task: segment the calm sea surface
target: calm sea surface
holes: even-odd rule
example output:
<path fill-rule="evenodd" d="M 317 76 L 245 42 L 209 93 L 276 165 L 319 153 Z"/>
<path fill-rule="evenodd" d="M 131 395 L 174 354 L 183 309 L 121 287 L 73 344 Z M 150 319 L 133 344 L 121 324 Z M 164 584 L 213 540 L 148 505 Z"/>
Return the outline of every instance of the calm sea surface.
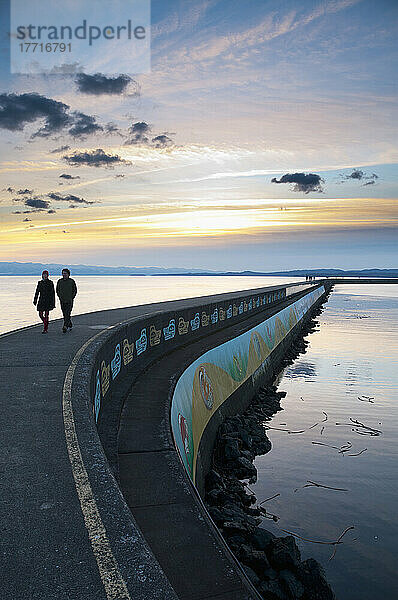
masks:
<path fill-rule="evenodd" d="M 330 561 L 333 546 L 297 540 L 304 558 L 312 556 L 322 563 L 339 600 L 392 600 L 398 597 L 397 569 L 398 515 L 398 285 L 337 285 L 320 319 L 320 330 L 307 336 L 310 343 L 307 352 L 282 374 L 279 388 L 289 393 L 282 403 L 284 410 L 276 415 L 268 425 L 285 430 L 269 430 L 273 447 L 269 454 L 257 458 L 258 482 L 253 487 L 259 501 L 275 494 L 281 494 L 263 505 L 280 518 L 277 524 L 266 518 L 264 526 L 280 536 L 283 529 L 312 540 L 334 542 L 347 527 L 355 526 L 346 533 Z M 75 314 L 105 309 L 265 286 L 297 281 L 293 278 L 249 277 L 76 277 L 79 293 L 75 305 Z M 37 277 L 0 277 L 0 333 L 38 322 L 36 310 L 32 303 Z M 304 487 L 309 481 L 347 491 L 332 490 L 314 486 Z M 50 314 L 53 319 L 62 316 L 58 308 Z M 356 424 L 354 420 L 381 433 L 376 432 Z"/>
<path fill-rule="evenodd" d="M 270 426 L 298 433 L 274 430 L 268 432 L 272 445 L 271 453 L 256 459 L 258 482 L 252 487 L 260 501 L 276 494 L 281 495 L 263 505 L 280 518 L 276 524 L 266 518 L 264 527 L 281 536 L 281 528 L 311 540 L 334 541 L 348 527 L 356 527 L 346 533 L 332 560 L 333 546 L 297 541 L 304 558 L 313 557 L 321 562 L 339 600 L 392 600 L 398 597 L 397 555 L 398 535 L 398 285 L 348 286 L 336 286 L 320 318 L 320 330 L 308 336 L 310 343 L 307 352 L 284 371 L 278 389 L 287 391 L 287 396 L 282 402 L 283 409 L 269 422 Z M 348 491 L 338 491 L 311 486 L 304 487 L 310 481 Z M 352 419 L 381 432 L 379 435 L 369 435 L 370 430 L 354 424 Z M 339 453 L 340 447 L 353 449 Z"/>
<path fill-rule="evenodd" d="M 108 309 L 193 297 L 281 284 L 302 281 L 302 278 L 225 276 L 221 277 L 153 276 L 149 277 L 111 276 L 102 277 L 94 276 L 74 276 L 79 291 L 74 304 L 73 315 Z M 18 328 L 40 322 L 36 309 L 32 302 L 39 277 L 19 276 L 14 277 L 0 276 L 0 334 Z M 57 307 L 50 314 L 51 321 L 62 317 L 58 300 Z M 54 285 L 58 277 L 53 278 Z"/>

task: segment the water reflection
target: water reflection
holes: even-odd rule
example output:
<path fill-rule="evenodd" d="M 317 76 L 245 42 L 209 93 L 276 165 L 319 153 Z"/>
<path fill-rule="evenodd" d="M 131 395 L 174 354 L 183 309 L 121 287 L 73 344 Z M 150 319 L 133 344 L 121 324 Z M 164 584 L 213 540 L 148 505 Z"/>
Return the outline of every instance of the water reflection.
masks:
<path fill-rule="evenodd" d="M 360 286 L 351 293 L 352 286 L 340 285 L 332 294 L 324 312 L 319 318 L 321 325 L 320 330 L 308 336 L 310 344 L 305 354 L 284 372 L 279 388 L 288 392 L 282 403 L 285 411 L 277 414 L 268 425 L 279 428 L 268 432 L 273 446 L 269 454 L 256 459 L 259 480 L 254 487 L 258 500 L 281 494 L 267 504 L 269 511 L 281 517 L 277 524 L 267 519 L 263 526 L 281 536 L 281 529 L 292 531 L 303 537 L 315 540 L 336 540 L 346 527 L 355 526 L 344 537 L 336 552 L 336 556 L 330 561 L 330 547 L 298 540 L 304 558 L 312 556 L 322 563 L 339 600 L 388 600 L 398 597 L 398 587 L 396 575 L 396 545 L 398 537 L 398 520 L 396 508 L 398 497 L 398 286 Z M 310 480 L 328 487 L 306 486 Z M 292 436 L 288 431 L 302 432 Z M 328 488 L 348 489 L 346 492 Z M 370 317 L 363 320 L 357 315 Z"/>
<path fill-rule="evenodd" d="M 315 363 L 310 362 L 303 360 L 297 360 L 293 365 L 288 367 L 284 373 L 284 377 L 288 379 L 304 378 L 306 381 L 313 379 L 316 375 L 316 367 Z"/>

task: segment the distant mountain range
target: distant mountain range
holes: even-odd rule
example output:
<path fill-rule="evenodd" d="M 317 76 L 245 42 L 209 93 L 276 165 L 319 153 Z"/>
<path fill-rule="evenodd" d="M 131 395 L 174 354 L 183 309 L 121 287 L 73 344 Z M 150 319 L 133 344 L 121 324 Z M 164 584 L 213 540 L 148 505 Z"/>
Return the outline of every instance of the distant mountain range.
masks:
<path fill-rule="evenodd" d="M 352 277 L 398 277 L 398 269 L 375 269 L 353 270 L 329 269 L 300 269 L 285 271 L 265 272 L 251 271 L 229 272 L 209 271 L 198 269 L 168 268 L 154 267 L 114 267 L 83 265 L 68 265 L 73 275 L 96 275 L 111 276 L 115 275 L 136 276 L 149 276 L 153 275 L 168 276 L 192 275 L 199 276 L 279 276 L 304 277 L 308 275 L 320 277 L 339 277 L 343 276 Z M 31 275 L 39 276 L 44 269 L 48 269 L 52 278 L 60 274 L 64 264 L 53 264 L 9 262 L 0 262 L 0 275 Z"/>

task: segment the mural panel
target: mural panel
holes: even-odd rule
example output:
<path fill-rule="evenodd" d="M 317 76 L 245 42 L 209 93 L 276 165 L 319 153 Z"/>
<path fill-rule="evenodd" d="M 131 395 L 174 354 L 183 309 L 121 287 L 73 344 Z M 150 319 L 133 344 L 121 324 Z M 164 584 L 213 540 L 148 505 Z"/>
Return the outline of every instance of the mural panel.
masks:
<path fill-rule="evenodd" d="M 195 476 L 197 453 L 202 434 L 211 417 L 221 404 L 245 381 L 260 369 L 270 354 L 326 290 L 321 286 L 243 334 L 219 346 L 208 351 L 191 364 L 179 378 L 174 391 L 171 410 L 171 423 L 174 436 L 179 453 L 187 471 L 194 482 Z M 242 312 L 246 309 L 243 302 L 236 309 Z"/>

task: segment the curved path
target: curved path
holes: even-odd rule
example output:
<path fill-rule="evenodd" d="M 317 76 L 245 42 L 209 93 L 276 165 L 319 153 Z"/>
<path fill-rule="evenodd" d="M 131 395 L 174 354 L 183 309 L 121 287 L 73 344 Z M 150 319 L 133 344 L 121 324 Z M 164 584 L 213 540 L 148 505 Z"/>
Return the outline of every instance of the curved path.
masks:
<path fill-rule="evenodd" d="M 0 505 L 1 536 L 0 540 L 1 600 L 104 599 L 167 600 L 177 597 L 169 582 L 136 525 L 98 448 L 98 440 L 83 427 L 74 423 L 71 402 L 71 374 L 82 347 L 101 332 L 131 318 L 171 309 L 179 310 L 204 304 L 202 297 L 90 313 L 73 317 L 74 329 L 66 334 L 61 333 L 61 320 L 51 322 L 48 335 L 41 335 L 42 324 L 0 335 L 1 372 L 0 379 L 1 415 L 0 426 L 0 447 L 2 490 Z M 84 467 L 86 459 L 96 466 L 95 476 L 89 479 Z M 241 292 L 212 296 L 213 301 L 241 296 Z"/>

